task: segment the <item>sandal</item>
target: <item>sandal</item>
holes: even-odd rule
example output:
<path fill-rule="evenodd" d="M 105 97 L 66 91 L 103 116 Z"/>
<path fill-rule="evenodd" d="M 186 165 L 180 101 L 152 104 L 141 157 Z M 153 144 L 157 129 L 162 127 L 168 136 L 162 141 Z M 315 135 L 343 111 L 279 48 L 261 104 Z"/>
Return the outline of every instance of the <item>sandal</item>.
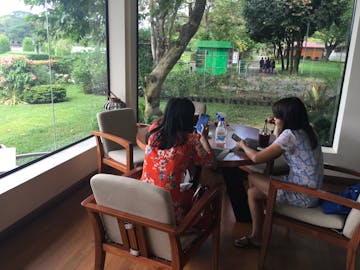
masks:
<path fill-rule="evenodd" d="M 254 241 L 251 237 L 247 236 L 243 236 L 243 237 L 234 240 L 234 246 L 240 248 L 260 248 L 261 246 L 261 244 Z"/>

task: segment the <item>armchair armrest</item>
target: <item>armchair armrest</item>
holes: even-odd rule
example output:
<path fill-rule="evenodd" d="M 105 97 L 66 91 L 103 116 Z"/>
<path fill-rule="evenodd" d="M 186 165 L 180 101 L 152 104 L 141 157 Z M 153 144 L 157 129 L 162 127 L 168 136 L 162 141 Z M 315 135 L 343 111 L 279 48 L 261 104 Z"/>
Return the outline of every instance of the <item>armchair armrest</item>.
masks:
<path fill-rule="evenodd" d="M 127 149 L 133 146 L 133 143 L 130 141 L 120 137 L 109 134 L 104 132 L 98 131 L 93 131 L 92 134 L 96 137 L 100 139 L 101 138 L 103 138 L 114 142 L 118 144 Z"/>
<path fill-rule="evenodd" d="M 98 173 L 102 172 L 103 163 L 120 170 L 123 172 L 127 172 L 131 170 L 134 166 L 133 159 L 133 148 L 134 146 L 132 142 L 123 138 L 99 131 L 93 131 L 92 133 L 95 137 L 97 146 L 98 166 Z M 105 157 L 105 152 L 103 144 L 101 138 L 109 140 L 116 143 L 121 146 L 126 150 L 126 164 L 121 163 L 114 160 L 108 157 Z"/>
<path fill-rule="evenodd" d="M 175 225 L 169 225 L 159 222 L 146 218 L 131 214 L 120 211 L 112 208 L 99 205 L 96 202 L 94 195 L 90 195 L 80 203 L 89 211 L 93 213 L 102 214 L 108 215 L 123 220 L 127 220 L 134 224 L 138 224 L 142 226 L 149 227 L 165 232 L 172 234 L 176 233 L 175 232 Z"/>
<path fill-rule="evenodd" d="M 293 192 L 296 192 L 315 197 L 325 200 L 334 202 L 348 207 L 353 208 L 360 210 L 360 203 L 329 192 L 319 189 L 314 189 L 287 182 L 276 180 L 271 180 L 270 184 L 269 193 L 269 197 L 276 199 L 277 190 L 285 190 Z M 276 201 L 274 200 L 273 204 Z"/>
<path fill-rule="evenodd" d="M 198 218 L 201 212 L 205 210 L 212 205 L 215 207 L 215 211 L 216 219 L 220 220 L 221 214 L 222 194 L 222 190 L 221 185 L 215 185 L 214 187 L 210 188 L 210 190 L 203 195 L 193 206 L 189 212 L 187 214 L 179 226 L 178 225 L 177 232 L 180 234 L 182 234 L 192 226 L 194 225 L 194 221 Z"/>

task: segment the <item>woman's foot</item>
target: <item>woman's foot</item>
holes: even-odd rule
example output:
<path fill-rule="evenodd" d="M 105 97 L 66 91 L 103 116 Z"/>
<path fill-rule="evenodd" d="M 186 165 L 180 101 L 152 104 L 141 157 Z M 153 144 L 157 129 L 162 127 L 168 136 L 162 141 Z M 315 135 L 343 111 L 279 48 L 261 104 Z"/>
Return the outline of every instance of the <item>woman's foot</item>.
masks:
<path fill-rule="evenodd" d="M 249 236 L 244 236 L 242 237 L 234 240 L 234 246 L 240 248 L 259 248 L 261 247 L 261 243 L 253 238 Z"/>

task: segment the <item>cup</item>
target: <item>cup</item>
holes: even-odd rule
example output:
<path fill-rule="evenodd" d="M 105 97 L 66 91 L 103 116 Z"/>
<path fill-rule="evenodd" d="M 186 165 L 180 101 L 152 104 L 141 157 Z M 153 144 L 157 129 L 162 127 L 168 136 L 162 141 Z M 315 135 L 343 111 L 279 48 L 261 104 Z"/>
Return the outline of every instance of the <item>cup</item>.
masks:
<path fill-rule="evenodd" d="M 259 134 L 259 138 L 258 136 L 259 142 L 259 147 L 265 148 L 266 147 L 269 145 L 270 135 L 270 130 L 268 129 L 260 129 Z"/>

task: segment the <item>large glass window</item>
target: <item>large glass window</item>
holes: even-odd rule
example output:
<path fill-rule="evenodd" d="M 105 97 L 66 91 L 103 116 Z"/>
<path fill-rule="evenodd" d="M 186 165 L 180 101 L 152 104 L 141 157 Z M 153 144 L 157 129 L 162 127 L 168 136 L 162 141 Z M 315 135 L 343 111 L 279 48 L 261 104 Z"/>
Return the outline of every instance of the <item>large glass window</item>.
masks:
<path fill-rule="evenodd" d="M 215 111 L 225 112 L 227 120 L 261 128 L 266 117 L 271 114 L 271 105 L 274 101 L 287 96 L 299 96 L 308 108 L 310 119 L 320 137 L 323 146 L 332 146 L 350 38 L 354 5 L 354 0 L 326 1 L 314 1 L 220 0 L 206 1 L 201 22 L 192 37 L 185 43 L 186 35 L 181 36 L 185 24 L 197 10 L 203 1 L 153 1 L 139 0 L 139 27 L 138 31 L 139 43 L 139 67 L 138 74 L 139 92 L 143 97 L 139 97 L 139 110 L 145 121 L 149 121 L 158 114 L 169 96 L 187 96 L 196 101 L 206 102 L 209 116 L 215 117 Z M 185 46 L 178 61 L 172 66 L 171 59 L 179 44 Z M 162 82 L 160 73 L 166 75 Z"/>
<path fill-rule="evenodd" d="M 108 93 L 108 82 L 106 14 L 107 2 L 103 0 L 82 0 L 76 1 L 54 0 L 26 0 L 20 1 L 2 0 L 0 14 L 0 143 L 3 147 L 0 151 L 1 164 L 7 163 L 7 168 L 1 167 L 0 172 L 8 170 L 15 166 L 22 165 L 49 153 L 53 152 L 89 136 L 91 130 L 97 129 L 96 112 L 101 111 Z M 16 152 L 16 164 L 12 161 Z"/>

